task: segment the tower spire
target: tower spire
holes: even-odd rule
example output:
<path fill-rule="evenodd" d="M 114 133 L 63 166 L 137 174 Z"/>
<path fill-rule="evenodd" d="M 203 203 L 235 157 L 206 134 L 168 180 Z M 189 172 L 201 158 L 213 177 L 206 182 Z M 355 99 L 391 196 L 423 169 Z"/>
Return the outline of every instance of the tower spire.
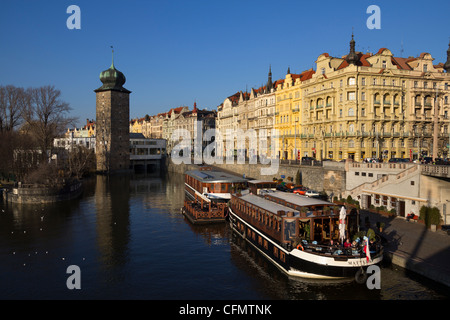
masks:
<path fill-rule="evenodd" d="M 269 94 L 270 93 L 272 88 L 273 88 L 272 78 L 271 65 L 269 65 L 268 82 L 267 80 L 266 90 Z"/>
<path fill-rule="evenodd" d="M 445 69 L 447 73 L 450 73 L 450 37 L 449 39 L 449 47 L 447 51 L 447 60 L 444 65 L 444 69 Z"/>
<path fill-rule="evenodd" d="M 114 69 L 115 68 L 114 65 L 114 49 L 112 45 L 110 46 L 112 50 L 112 61 L 111 68 Z"/>
<path fill-rule="evenodd" d="M 346 58 L 347 61 L 349 65 L 351 64 L 356 65 L 359 60 L 359 58 L 355 51 L 355 43 L 353 31 L 352 29 L 352 38 L 350 42 L 350 51 Z"/>

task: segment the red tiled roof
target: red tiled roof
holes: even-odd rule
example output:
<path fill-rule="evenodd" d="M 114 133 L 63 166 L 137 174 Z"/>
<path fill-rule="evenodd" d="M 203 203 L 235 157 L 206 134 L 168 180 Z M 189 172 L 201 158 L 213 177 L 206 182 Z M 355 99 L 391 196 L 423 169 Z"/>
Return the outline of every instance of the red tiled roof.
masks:
<path fill-rule="evenodd" d="M 392 59 L 391 60 L 394 65 L 396 65 L 398 69 L 408 70 L 412 70 L 413 69 L 409 66 L 408 62 L 415 60 L 417 58 L 406 58 L 396 57 L 392 57 Z"/>
<path fill-rule="evenodd" d="M 378 52 L 375 54 L 380 54 L 385 50 L 387 50 L 387 48 L 380 48 Z"/>
<path fill-rule="evenodd" d="M 312 78 L 313 74 L 315 74 L 315 72 L 311 67 L 311 69 L 304 71 L 300 74 L 300 79 L 301 81 L 305 81 Z"/>
<path fill-rule="evenodd" d="M 357 52 L 357 54 L 359 58 L 359 60 L 357 64 L 359 66 L 371 66 L 371 64 L 365 59 L 371 56 L 370 54 L 364 54 L 360 52 Z M 343 57 L 343 62 L 341 63 L 337 69 L 337 70 L 342 69 L 348 66 L 349 65 L 345 58 L 346 56 Z"/>

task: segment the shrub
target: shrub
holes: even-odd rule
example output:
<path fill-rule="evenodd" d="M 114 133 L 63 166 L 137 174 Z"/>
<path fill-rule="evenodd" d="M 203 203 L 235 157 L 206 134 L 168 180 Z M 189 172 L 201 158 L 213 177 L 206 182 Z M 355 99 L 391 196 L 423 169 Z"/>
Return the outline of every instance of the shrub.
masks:
<path fill-rule="evenodd" d="M 354 203 L 353 202 L 353 200 L 351 196 L 352 195 L 348 195 L 346 202 L 350 204 Z"/>
<path fill-rule="evenodd" d="M 432 225 L 439 225 L 440 223 L 440 212 L 438 208 L 436 207 L 422 206 L 420 209 L 419 214 L 419 218 L 424 221 L 426 226 L 429 227 Z"/>

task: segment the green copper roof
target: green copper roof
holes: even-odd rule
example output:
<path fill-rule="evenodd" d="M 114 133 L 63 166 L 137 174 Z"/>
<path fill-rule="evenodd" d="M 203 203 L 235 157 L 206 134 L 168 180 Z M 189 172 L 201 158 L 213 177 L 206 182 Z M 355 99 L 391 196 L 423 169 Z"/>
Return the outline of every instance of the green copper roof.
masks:
<path fill-rule="evenodd" d="M 100 88 L 96 89 L 95 92 L 102 91 L 112 90 L 130 93 L 131 92 L 123 87 L 126 81 L 126 78 L 123 73 L 116 69 L 114 65 L 114 52 L 113 50 L 112 61 L 110 68 L 100 73 L 100 81 L 104 84 Z"/>

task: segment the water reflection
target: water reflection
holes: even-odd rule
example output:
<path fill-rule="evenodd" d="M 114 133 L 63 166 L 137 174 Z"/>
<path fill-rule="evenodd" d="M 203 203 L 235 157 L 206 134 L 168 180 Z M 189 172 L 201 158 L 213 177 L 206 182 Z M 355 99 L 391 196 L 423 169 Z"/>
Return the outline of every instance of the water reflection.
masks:
<path fill-rule="evenodd" d="M 112 271 L 116 268 L 123 267 L 129 260 L 130 223 L 130 208 L 129 204 L 130 194 L 130 189 L 126 186 L 130 186 L 130 179 L 129 175 L 122 175 L 111 177 L 100 175 L 96 177 L 95 194 L 96 224 L 97 243 L 100 254 L 100 258 L 103 268 L 102 273 L 106 275 L 121 275 Z M 108 278 L 112 281 L 119 279 Z M 114 179 L 114 183 L 111 183 L 110 179 Z"/>
<path fill-rule="evenodd" d="M 193 225 L 179 212 L 185 197 L 183 175 L 169 174 L 164 177 L 144 175 L 122 176 L 100 176 L 84 181 L 84 193 L 80 199 L 53 204 L 28 206 L 22 205 L 0 204 L 0 267 L 1 283 L 0 298 L 5 299 L 175 299 L 215 299 L 219 300 L 238 299 L 439 299 L 443 296 L 406 277 L 400 272 L 387 268 L 382 270 L 382 291 L 370 291 L 365 286 L 355 283 L 321 283 L 288 278 L 247 243 L 234 235 L 227 224 L 205 225 Z M 67 290 L 67 267 L 73 264 L 78 265 L 82 271 L 81 291 Z"/>

